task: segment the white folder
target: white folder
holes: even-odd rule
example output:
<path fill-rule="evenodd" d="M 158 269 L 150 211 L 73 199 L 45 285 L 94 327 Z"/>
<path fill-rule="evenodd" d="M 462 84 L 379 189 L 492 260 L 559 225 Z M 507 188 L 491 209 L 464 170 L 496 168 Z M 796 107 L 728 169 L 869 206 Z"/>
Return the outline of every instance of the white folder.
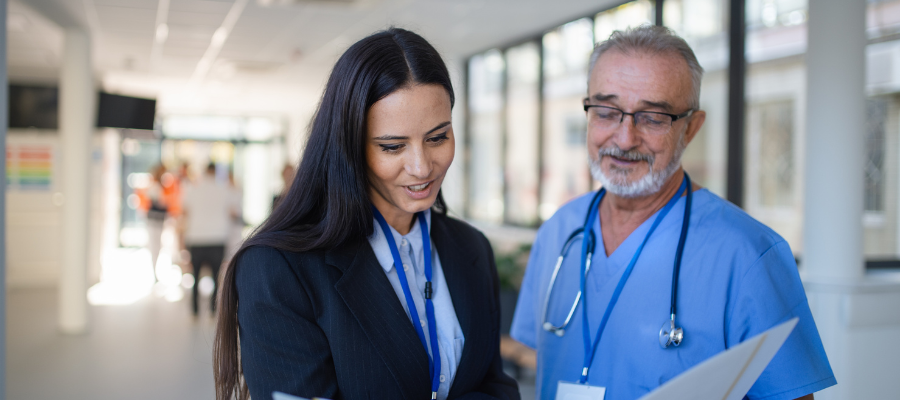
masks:
<path fill-rule="evenodd" d="M 274 400 L 310 400 L 310 399 L 303 398 L 287 394 L 280 392 L 276 391 L 272 393 L 273 399 Z M 326 400 L 328 399 L 314 398 L 312 400 Z"/>
<path fill-rule="evenodd" d="M 655 390 L 640 398 L 639 400 L 660 400 L 683 399 L 706 400 L 741 400 L 760 376 L 797 324 L 799 318 L 793 318 L 745 341 L 738 345 L 722 352 L 677 376 Z"/>

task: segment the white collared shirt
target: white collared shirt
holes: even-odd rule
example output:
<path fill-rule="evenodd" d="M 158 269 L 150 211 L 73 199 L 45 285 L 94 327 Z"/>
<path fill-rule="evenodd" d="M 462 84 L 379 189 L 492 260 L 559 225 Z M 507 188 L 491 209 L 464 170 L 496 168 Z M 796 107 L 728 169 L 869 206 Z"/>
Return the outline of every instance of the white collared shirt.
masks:
<path fill-rule="evenodd" d="M 400 235 L 392 226 L 390 229 L 404 265 L 403 270 L 411 287 L 410 291 L 419 315 L 413 318 L 410 314 L 389 246 L 386 238 L 378 222 L 373 220 L 375 225 L 374 234 L 368 238 L 370 244 L 380 264 L 384 270 L 396 294 L 412 322 L 421 324 L 429 349 L 425 351 L 430 354 L 430 335 L 426 315 L 424 292 L 426 279 L 424 269 L 424 252 L 421 228 L 417 217 L 408 235 Z M 432 275 L 433 301 L 441 362 L 440 377 L 440 384 L 437 398 L 442 400 L 447 398 L 451 386 L 463 351 L 464 338 L 443 273 L 439 256 L 432 240 Z M 425 210 L 425 216 L 430 232 L 431 222 L 431 210 Z"/>

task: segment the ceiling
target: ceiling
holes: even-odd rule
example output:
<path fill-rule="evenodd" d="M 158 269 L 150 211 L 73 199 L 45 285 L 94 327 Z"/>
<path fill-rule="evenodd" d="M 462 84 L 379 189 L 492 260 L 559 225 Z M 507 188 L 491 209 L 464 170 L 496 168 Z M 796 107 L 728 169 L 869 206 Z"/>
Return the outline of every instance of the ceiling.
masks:
<path fill-rule="evenodd" d="M 99 85 L 110 92 L 159 98 L 162 112 L 205 112 L 276 113 L 314 107 L 331 66 L 344 49 L 369 33 L 393 25 L 418 31 L 440 50 L 457 77 L 465 57 L 478 51 L 532 37 L 559 24 L 602 10 L 619 0 L 189 0 L 10 0 L 8 16 L 8 61 L 11 81 L 55 81 L 58 74 L 65 28 L 89 30 L 92 38 L 94 66 Z"/>

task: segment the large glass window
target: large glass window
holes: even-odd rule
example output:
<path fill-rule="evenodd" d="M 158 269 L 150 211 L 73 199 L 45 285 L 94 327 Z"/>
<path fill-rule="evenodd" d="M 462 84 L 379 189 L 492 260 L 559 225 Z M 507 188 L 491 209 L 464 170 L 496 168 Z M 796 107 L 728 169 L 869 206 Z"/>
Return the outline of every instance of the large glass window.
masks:
<path fill-rule="evenodd" d="M 725 197 L 727 164 L 728 84 L 728 2 L 721 0 L 666 0 L 663 4 L 663 18 L 664 24 L 686 40 L 693 50 L 698 61 L 705 71 L 701 84 L 700 109 L 706 111 L 706 121 L 701 129 L 686 149 L 682 159 L 682 164 L 693 180 L 720 196 Z"/>
<path fill-rule="evenodd" d="M 586 120 L 582 105 L 587 92 L 588 62 L 593 46 L 593 20 L 585 18 L 567 24 L 543 35 L 543 69 L 544 83 L 543 88 L 544 102 L 542 180 L 540 215 L 543 220 L 548 219 L 562 205 L 573 198 L 588 191 L 592 185 L 587 161 L 586 132 Z"/>
<path fill-rule="evenodd" d="M 803 178 L 801 165 L 804 159 L 806 88 L 805 62 L 802 55 L 806 51 L 807 11 L 807 0 L 748 0 L 746 11 L 746 53 L 747 65 L 745 79 L 745 129 L 744 208 L 755 218 L 772 228 L 786 239 L 796 253 L 802 253 L 802 186 Z"/>
<path fill-rule="evenodd" d="M 749 152 L 751 156 L 748 163 L 759 167 L 748 169 L 747 173 L 750 178 L 751 196 L 754 204 L 770 209 L 794 207 L 795 201 L 795 191 L 796 187 L 794 147 L 794 127 L 795 121 L 793 100 L 776 100 L 763 103 L 750 105 L 748 114 L 749 120 L 747 125 L 754 134 L 750 136 Z"/>
<path fill-rule="evenodd" d="M 503 222 L 504 208 L 503 152 L 504 110 L 504 77 L 505 65 L 502 53 L 497 50 L 491 50 L 482 54 L 472 57 L 469 62 L 469 187 L 469 195 L 467 209 L 469 217 L 479 220 L 498 223 Z"/>
<path fill-rule="evenodd" d="M 864 162 L 864 204 L 865 208 L 864 221 L 864 248 L 866 256 L 872 258 L 890 258 L 897 259 L 900 255 L 900 184 L 900 121 L 900 74 L 895 72 L 900 48 L 900 0 L 869 0 L 867 10 L 867 35 L 869 42 L 866 53 L 866 83 L 869 96 L 866 106 L 867 125 L 864 138 L 866 151 Z"/>
<path fill-rule="evenodd" d="M 507 100 L 506 117 L 506 162 L 505 166 L 506 188 L 506 219 L 509 223 L 526 226 L 536 226 L 539 221 L 538 207 L 539 203 L 540 171 L 540 150 L 540 84 L 541 64 L 540 45 L 536 42 L 529 42 L 506 50 L 507 78 L 506 96 Z"/>
<path fill-rule="evenodd" d="M 867 100 L 867 127 L 865 173 L 865 212 L 883 212 L 885 208 L 884 200 L 885 194 L 885 146 L 886 128 L 889 100 L 884 97 L 875 97 Z"/>
<path fill-rule="evenodd" d="M 601 42 L 608 39 L 611 34 L 617 30 L 624 30 L 628 28 L 646 24 L 651 26 L 655 18 L 655 9 L 654 2 L 647 0 L 637 0 L 597 14 L 594 19 L 595 23 L 594 28 L 595 42 Z"/>

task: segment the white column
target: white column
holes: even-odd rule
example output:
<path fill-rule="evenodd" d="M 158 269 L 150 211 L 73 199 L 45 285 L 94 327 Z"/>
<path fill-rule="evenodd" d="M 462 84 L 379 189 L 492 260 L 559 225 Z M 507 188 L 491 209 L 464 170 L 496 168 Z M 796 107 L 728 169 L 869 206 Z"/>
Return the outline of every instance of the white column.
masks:
<path fill-rule="evenodd" d="M 95 90 L 93 81 L 89 34 L 82 30 L 71 28 L 65 30 L 64 48 L 60 79 L 60 122 L 62 175 L 61 180 L 64 197 L 62 228 L 61 265 L 59 288 L 59 326 L 62 332 L 70 334 L 84 333 L 87 328 L 86 272 L 87 266 L 89 195 L 89 167 L 92 135 L 95 123 Z"/>
<path fill-rule="evenodd" d="M 804 282 L 813 315 L 838 385 L 815 394 L 816 400 L 843 400 L 896 398 L 900 390 L 900 380 L 893 378 L 900 375 L 900 348 L 894 344 L 900 335 L 900 313 L 895 312 L 900 306 L 900 281 L 885 275 L 865 274 L 863 252 L 864 169 L 866 126 L 865 101 L 865 32 L 866 0 L 814 0 L 809 2 L 807 66 L 807 123 L 804 210 L 804 250 L 803 254 Z"/>
<path fill-rule="evenodd" d="M 816 0 L 809 3 L 807 66 L 807 133 L 806 144 L 803 266 L 809 277 L 816 279 L 855 280 L 864 274 L 862 218 L 864 190 L 864 169 L 866 121 L 865 116 L 865 22 L 866 0 Z"/>

